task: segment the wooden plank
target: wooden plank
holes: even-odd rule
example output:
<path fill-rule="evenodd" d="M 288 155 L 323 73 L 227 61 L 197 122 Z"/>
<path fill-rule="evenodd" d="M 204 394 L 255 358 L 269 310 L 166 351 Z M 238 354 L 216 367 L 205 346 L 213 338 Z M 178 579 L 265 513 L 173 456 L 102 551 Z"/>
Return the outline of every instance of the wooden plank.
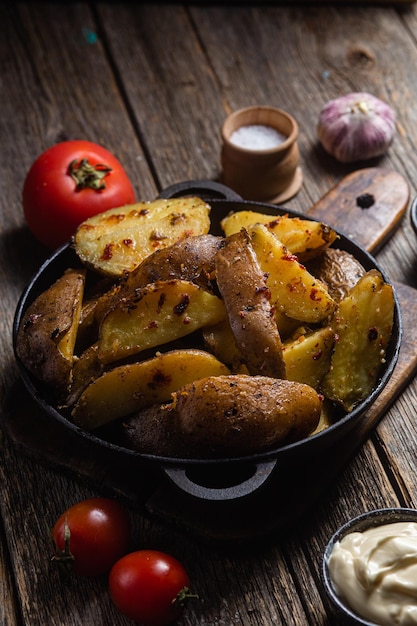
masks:
<path fill-rule="evenodd" d="M 177 181 L 216 176 L 220 146 L 219 127 L 229 110 L 248 104 L 270 103 L 294 110 L 301 125 L 300 139 L 305 185 L 290 207 L 303 211 L 351 169 L 325 160 L 316 145 L 314 125 L 319 106 L 327 97 L 360 87 L 392 99 L 400 113 L 399 134 L 390 153 L 377 164 L 403 172 L 414 191 L 417 178 L 416 131 L 413 109 L 417 88 L 409 79 L 416 61 L 416 47 L 411 35 L 416 27 L 415 15 L 400 16 L 396 10 L 361 7 L 246 7 L 208 6 L 127 8 L 119 3 L 99 3 L 92 14 L 85 3 L 43 3 L 39 5 L 17 3 L 9 17 L 0 20 L 0 46 L 4 92 L 0 117 L 4 170 L 0 186 L 3 209 L 0 213 L 0 276 L 2 287 L 1 390 L 8 390 L 15 373 L 10 340 L 10 324 L 19 292 L 44 255 L 24 230 L 20 202 L 21 185 L 28 166 L 45 145 L 70 133 L 103 139 L 125 162 L 142 198 L 151 198 L 155 190 Z M 170 527 L 134 514 L 136 545 L 154 545 L 176 553 L 187 565 L 200 600 L 191 606 L 180 624 L 195 626 L 220 622 L 262 626 L 323 623 L 318 574 L 320 554 L 329 530 L 363 507 L 395 502 L 395 492 L 372 446 L 366 445 L 323 501 L 323 507 L 285 535 L 278 533 L 265 546 L 234 557 L 171 531 Z M 127 623 L 109 604 L 105 581 L 63 581 L 50 571 L 47 555 L 49 547 L 46 528 L 69 502 L 106 490 L 105 482 L 96 487 L 84 482 L 84 476 L 46 468 L 39 461 L 20 454 L 6 437 L 1 451 L 2 515 L 26 624 L 33 626 L 60 623 L 70 626 L 89 623 L 118 626 Z M 415 285 L 415 237 L 405 220 L 396 236 L 379 254 L 393 279 Z M 392 445 L 393 459 L 397 458 L 397 488 L 416 437 L 394 410 L 380 425 L 383 444 L 399 432 L 403 442 L 409 434 L 409 448 L 404 455 Z M 416 386 L 414 381 L 400 399 L 398 407 L 411 412 Z M 99 45 L 88 43 L 84 35 L 98 35 Z M 6 626 L 17 625 L 12 611 L 6 618 Z M 163 47 L 179 56 L 167 58 Z M 131 19 L 129 31 L 118 30 Z M 36 538 L 28 550 L 28 537 Z"/>

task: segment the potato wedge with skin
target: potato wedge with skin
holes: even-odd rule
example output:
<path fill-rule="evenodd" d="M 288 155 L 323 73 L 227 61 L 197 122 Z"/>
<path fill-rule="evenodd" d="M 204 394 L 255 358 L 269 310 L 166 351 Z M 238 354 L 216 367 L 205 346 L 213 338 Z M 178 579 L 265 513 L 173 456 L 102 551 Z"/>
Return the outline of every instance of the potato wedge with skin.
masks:
<path fill-rule="evenodd" d="M 310 386 L 291 381 L 261 376 L 229 375 L 201 379 L 187 385 L 172 394 L 173 400 L 173 408 L 176 414 L 176 430 L 183 443 L 183 449 L 180 453 L 203 458 L 236 456 L 254 453 L 307 437 L 316 427 L 319 421 L 321 410 L 321 397 Z"/>
<path fill-rule="evenodd" d="M 117 424 L 115 434 L 117 443 L 140 453 L 179 458 L 226 458 L 260 452 L 307 436 L 320 426 L 324 428 L 328 422 L 327 413 L 321 417 L 322 399 L 311 387 L 290 381 L 240 375 L 231 375 L 201 379 L 182 388 L 173 394 L 172 404 L 155 405 L 137 413 Z"/>
<path fill-rule="evenodd" d="M 172 392 L 199 378 L 210 376 L 226 375 L 230 373 L 227 367 L 212 355 L 202 350 L 192 349 L 170 351 L 145 361 L 120 366 L 104 373 L 86 388 L 73 410 L 71 414 L 75 424 L 87 430 L 91 430 L 134 412 L 152 405 L 167 402 L 170 398 Z"/>
<path fill-rule="evenodd" d="M 340 303 L 331 324 L 337 338 L 329 372 L 325 376 L 322 382 L 322 392 L 330 399 L 339 404 L 347 411 L 351 411 L 356 403 L 366 398 L 374 388 L 385 358 L 385 353 L 392 331 L 395 302 L 392 286 L 384 282 L 383 278 L 377 270 L 371 270 L 365 274 Z"/>
<path fill-rule="evenodd" d="M 295 340 L 284 342 L 283 347 L 283 355 L 286 365 L 287 379 L 308 384 L 318 391 L 321 381 L 330 368 L 332 354 L 335 341 L 335 333 L 331 327 L 324 327 L 306 334 L 301 335 Z"/>
<path fill-rule="evenodd" d="M 105 368 L 103 364 L 99 359 L 98 354 L 98 344 L 95 343 L 84 350 L 78 358 L 74 362 L 72 370 L 71 382 L 65 402 L 62 403 L 62 408 L 72 407 L 85 389 L 94 380 L 103 374 Z"/>
<path fill-rule="evenodd" d="M 309 273 L 304 266 L 300 264 L 297 258 L 289 252 L 287 248 L 263 224 L 257 224 L 250 230 L 250 239 L 260 267 L 267 276 L 266 283 L 271 292 L 271 301 L 278 312 L 282 312 L 289 317 L 307 323 L 317 323 L 321 322 L 330 316 L 336 308 L 336 304 L 330 296 L 325 285 Z"/>
<path fill-rule="evenodd" d="M 216 277 L 218 287 L 225 304 L 228 320 L 234 336 L 236 345 L 250 374 L 270 376 L 277 378 L 285 378 L 285 365 L 282 354 L 282 345 L 270 301 L 270 292 L 265 283 L 265 276 L 259 265 L 247 231 L 242 230 L 224 240 L 224 246 L 216 253 Z"/>
<path fill-rule="evenodd" d="M 222 243 L 222 238 L 209 234 L 195 236 L 190 236 L 160 250 L 156 251 L 142 262 L 139 267 L 126 275 L 126 279 L 122 283 L 122 295 L 125 296 L 125 292 L 132 292 L 137 288 L 156 281 L 178 279 L 194 282 L 205 288 L 214 277 L 215 263 L 215 256 Z"/>
<path fill-rule="evenodd" d="M 244 228 L 250 231 L 253 226 L 258 223 L 263 224 L 271 232 L 303 263 L 318 256 L 337 239 L 338 235 L 333 229 L 324 223 L 297 217 L 291 217 L 287 215 L 276 216 L 249 211 L 241 211 L 229 215 L 220 222 L 226 237 Z"/>
<path fill-rule="evenodd" d="M 79 226 L 73 238 L 75 251 L 85 265 L 104 275 L 113 276 L 120 276 L 135 269 L 144 259 L 155 251 L 169 246 L 173 243 L 193 235 L 207 234 L 210 228 L 210 206 L 200 198 L 192 197 L 161 199 L 150 202 L 142 202 L 109 210 L 88 219 Z"/>
<path fill-rule="evenodd" d="M 27 369 L 39 380 L 52 389 L 53 394 L 60 398 L 66 394 L 71 378 L 74 352 L 85 284 L 85 270 L 69 269 L 53 284 L 36 298 L 26 311 L 23 317 L 16 339 L 16 351 L 18 356 Z"/>
<path fill-rule="evenodd" d="M 335 302 L 339 302 L 345 297 L 366 271 L 357 259 L 351 254 L 346 251 L 335 248 L 329 248 L 323 254 L 308 265 L 308 270 L 317 278 L 326 285 L 329 293 Z"/>
<path fill-rule="evenodd" d="M 243 358 L 236 346 L 235 339 L 227 318 L 217 324 L 203 329 L 202 334 L 205 348 L 222 362 L 229 366 L 233 373 L 249 373 L 246 367 L 243 363 Z"/>
<path fill-rule="evenodd" d="M 191 282 L 179 280 L 161 281 L 148 285 L 136 295 L 130 298 L 124 299 L 104 317 L 100 329 L 98 344 L 99 358 L 104 363 L 110 363 L 150 348 L 156 347 L 185 336 L 203 327 L 215 324 L 226 318 L 226 310 L 221 299 Z"/>
<path fill-rule="evenodd" d="M 209 234 L 190 237 L 177 242 L 166 248 L 156 251 L 148 257 L 133 271 L 125 274 L 116 286 L 105 293 L 96 303 L 94 312 L 96 322 L 99 324 L 107 312 L 116 305 L 119 300 L 133 295 L 137 290 L 157 281 L 177 279 L 190 281 L 210 290 L 211 281 L 214 277 L 214 261 L 215 255 L 221 244 L 221 238 Z"/>
<path fill-rule="evenodd" d="M 111 425 L 111 441 L 118 445 L 142 454 L 173 458 L 187 458 L 187 453 L 177 431 L 176 414 L 171 403 L 153 405 Z"/>

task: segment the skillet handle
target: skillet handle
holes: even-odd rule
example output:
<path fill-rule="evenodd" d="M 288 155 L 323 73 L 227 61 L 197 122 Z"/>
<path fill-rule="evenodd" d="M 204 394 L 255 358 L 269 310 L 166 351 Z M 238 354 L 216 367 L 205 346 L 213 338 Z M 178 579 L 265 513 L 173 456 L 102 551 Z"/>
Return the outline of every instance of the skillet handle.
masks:
<path fill-rule="evenodd" d="M 161 192 L 158 197 L 159 198 L 167 199 L 180 197 L 188 195 L 194 195 L 204 199 L 215 199 L 237 201 L 241 201 L 242 197 L 231 189 L 224 185 L 215 181 L 207 180 L 191 180 L 174 184 L 168 187 Z"/>
<path fill-rule="evenodd" d="M 181 491 L 198 498 L 210 501 L 224 501 L 236 499 L 251 495 L 264 485 L 271 475 L 277 464 L 276 459 L 254 465 L 248 463 L 240 466 L 240 475 L 233 476 L 235 484 L 230 484 L 230 474 L 231 464 L 227 464 L 203 466 L 192 466 L 188 468 L 164 467 L 164 471 L 168 477 Z M 229 478 L 229 485 L 221 484 L 225 477 Z"/>

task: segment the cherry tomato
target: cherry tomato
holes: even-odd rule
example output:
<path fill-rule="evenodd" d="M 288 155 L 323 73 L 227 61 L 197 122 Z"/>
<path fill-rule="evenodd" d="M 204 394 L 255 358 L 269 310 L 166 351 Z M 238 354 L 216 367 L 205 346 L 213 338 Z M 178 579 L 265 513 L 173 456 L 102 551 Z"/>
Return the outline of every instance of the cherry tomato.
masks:
<path fill-rule="evenodd" d="M 58 518 L 52 530 L 54 546 L 54 555 L 53 560 L 69 566 L 74 574 L 85 576 L 97 576 L 107 573 L 118 559 L 128 552 L 131 538 L 131 527 L 129 514 L 125 508 L 116 501 L 105 498 L 90 498 L 73 505 Z"/>
<path fill-rule="evenodd" d="M 34 161 L 26 177 L 23 188 L 23 210 L 27 225 L 37 239 L 51 249 L 55 249 L 69 240 L 79 224 L 89 217 L 109 209 L 136 202 L 134 188 L 121 164 L 114 155 L 100 145 L 83 140 L 61 142 L 49 148 Z"/>
<path fill-rule="evenodd" d="M 191 596 L 189 589 L 190 580 L 187 573 L 182 564 L 173 557 L 160 551 L 150 550 L 140 550 L 128 554 L 114 564 L 110 572 L 109 579 L 109 590 L 111 599 L 117 608 L 126 616 L 146 626 L 164 626 L 170 624 L 180 616 L 187 598 Z"/>

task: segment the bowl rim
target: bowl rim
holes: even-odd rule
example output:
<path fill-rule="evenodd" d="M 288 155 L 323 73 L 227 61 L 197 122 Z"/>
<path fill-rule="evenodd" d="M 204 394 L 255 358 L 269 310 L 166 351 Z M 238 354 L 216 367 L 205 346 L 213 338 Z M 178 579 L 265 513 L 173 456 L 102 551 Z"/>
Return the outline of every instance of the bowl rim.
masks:
<path fill-rule="evenodd" d="M 330 538 L 325 547 L 322 558 L 321 577 L 327 595 L 338 612 L 342 614 L 352 622 L 361 626 L 378 626 L 378 624 L 360 616 L 351 609 L 340 597 L 335 590 L 330 574 L 328 565 L 330 556 L 336 543 L 351 532 L 358 532 L 384 525 L 398 522 L 409 521 L 413 521 L 417 523 L 417 510 L 410 507 L 387 507 L 370 510 L 351 518 L 338 528 Z"/>

